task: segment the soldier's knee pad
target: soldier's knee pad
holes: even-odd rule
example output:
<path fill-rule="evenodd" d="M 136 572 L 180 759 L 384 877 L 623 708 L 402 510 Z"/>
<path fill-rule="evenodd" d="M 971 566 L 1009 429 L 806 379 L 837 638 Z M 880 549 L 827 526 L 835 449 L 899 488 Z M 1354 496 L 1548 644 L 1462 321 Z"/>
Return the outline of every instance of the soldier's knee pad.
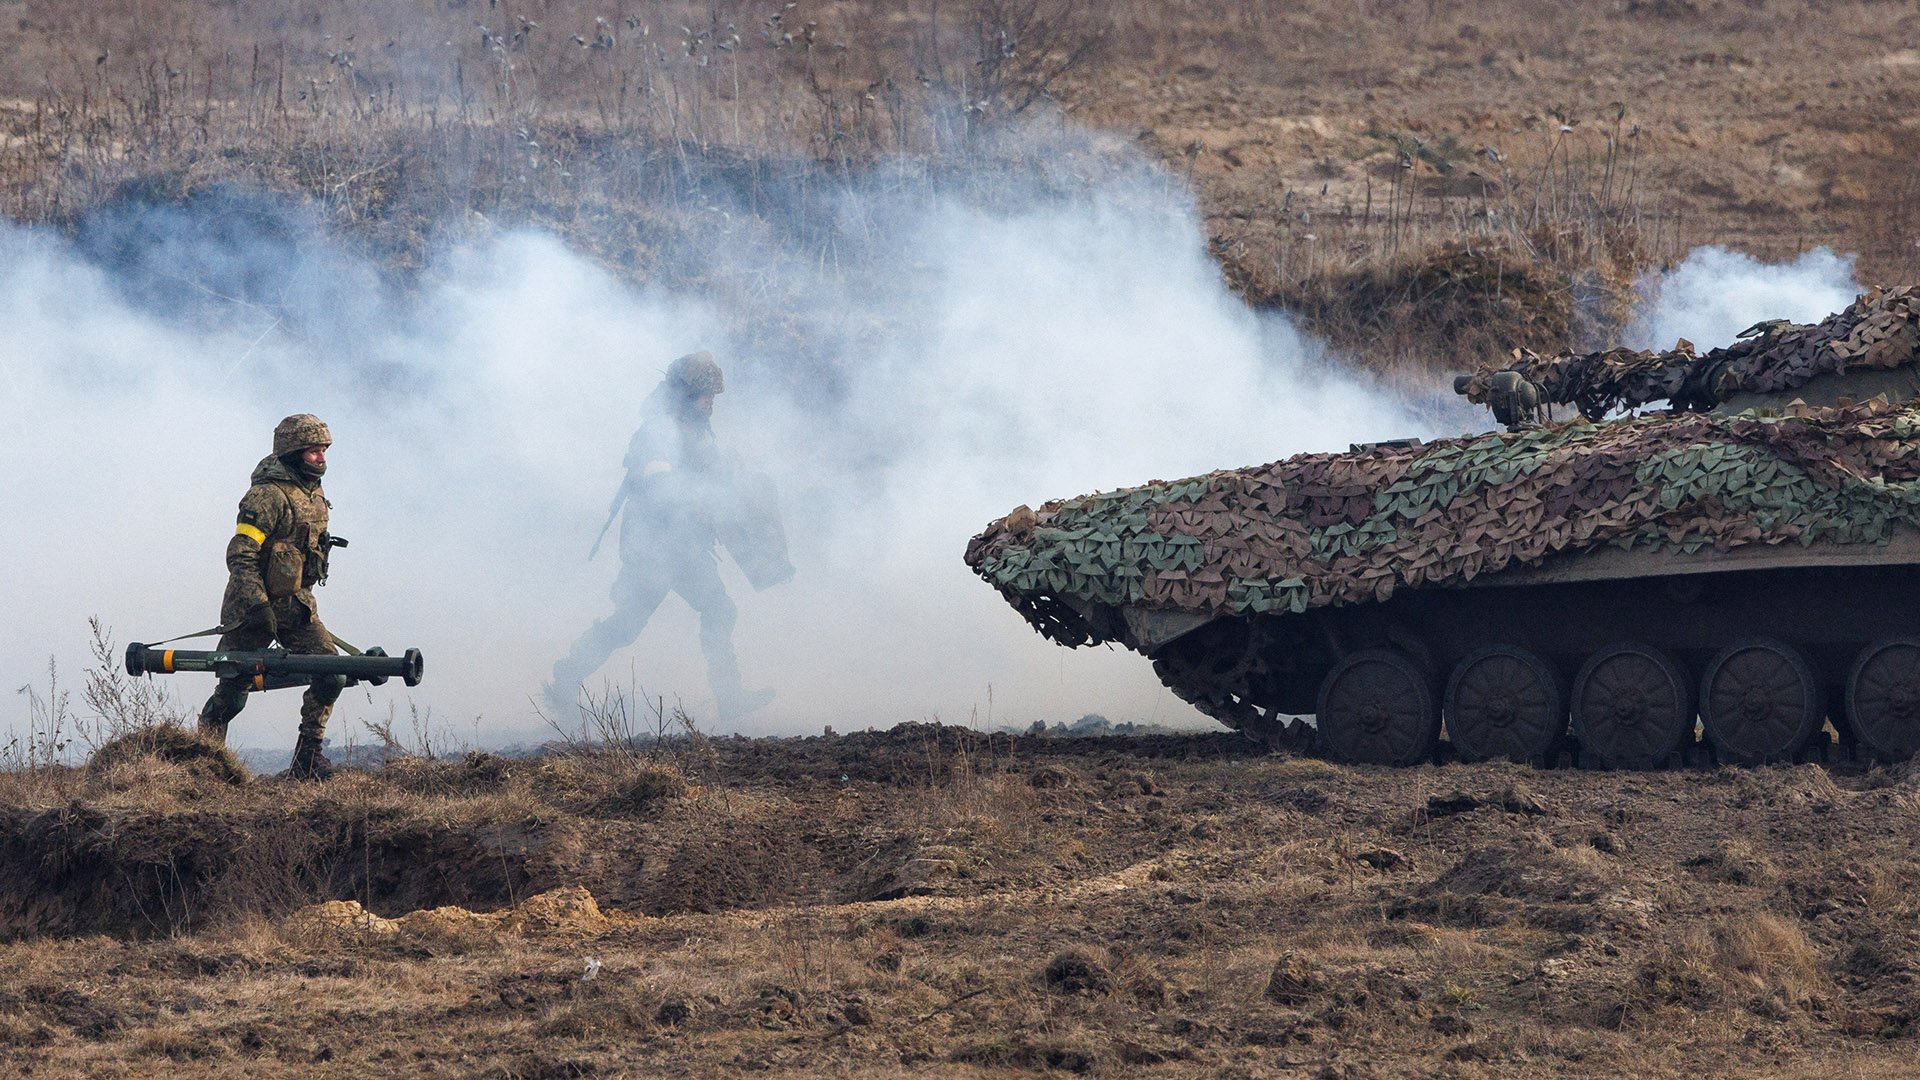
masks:
<path fill-rule="evenodd" d="M 248 694 L 245 684 L 236 680 L 220 680 L 201 713 L 218 720 L 227 720 L 238 714 L 246 705 Z"/>

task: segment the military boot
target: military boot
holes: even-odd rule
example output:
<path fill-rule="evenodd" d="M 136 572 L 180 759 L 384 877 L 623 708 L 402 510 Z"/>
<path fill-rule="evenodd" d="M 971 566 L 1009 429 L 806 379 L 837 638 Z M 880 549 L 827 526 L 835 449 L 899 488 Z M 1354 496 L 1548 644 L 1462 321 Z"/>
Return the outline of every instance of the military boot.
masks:
<path fill-rule="evenodd" d="M 324 780 L 332 778 L 333 765 L 322 751 L 322 739 L 316 736 L 302 734 L 297 741 L 288 775 L 295 780 Z"/>
<path fill-rule="evenodd" d="M 737 720 L 769 704 L 775 698 L 775 691 L 771 688 L 748 690 L 741 686 L 736 685 L 725 690 L 715 689 L 718 720 L 724 724 Z"/>
<path fill-rule="evenodd" d="M 332 707 L 345 685 L 345 678 L 338 676 L 315 676 L 302 696 L 298 739 L 289 773 L 296 779 L 324 780 L 332 775 L 332 763 L 323 755 L 321 747 Z"/>
<path fill-rule="evenodd" d="M 727 723 L 741 718 L 765 706 L 773 700 L 775 692 L 771 687 L 750 690 L 745 687 L 730 639 L 723 634 L 710 633 L 703 620 L 702 643 L 708 665 L 709 684 L 715 696 L 717 714 L 720 722 Z"/>

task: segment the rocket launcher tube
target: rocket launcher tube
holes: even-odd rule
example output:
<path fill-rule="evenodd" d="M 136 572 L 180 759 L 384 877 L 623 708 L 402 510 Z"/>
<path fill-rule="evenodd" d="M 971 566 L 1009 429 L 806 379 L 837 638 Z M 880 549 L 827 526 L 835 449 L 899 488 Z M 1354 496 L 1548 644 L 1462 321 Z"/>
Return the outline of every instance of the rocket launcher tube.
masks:
<path fill-rule="evenodd" d="M 424 662 L 418 649 L 407 649 L 400 657 L 389 656 L 377 647 L 359 656 L 290 653 L 282 649 L 205 651 L 152 648 L 140 643 L 131 643 L 126 652 L 126 669 L 132 675 L 186 672 L 211 672 L 225 679 L 245 679 L 254 690 L 299 685 L 312 676 L 339 675 L 380 686 L 397 674 L 409 687 L 420 684 Z"/>

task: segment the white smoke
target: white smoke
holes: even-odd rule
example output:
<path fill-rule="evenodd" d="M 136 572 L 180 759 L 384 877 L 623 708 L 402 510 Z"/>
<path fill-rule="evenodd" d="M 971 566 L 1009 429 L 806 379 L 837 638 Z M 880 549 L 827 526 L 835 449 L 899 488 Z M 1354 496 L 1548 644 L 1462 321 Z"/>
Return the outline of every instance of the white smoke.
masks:
<path fill-rule="evenodd" d="M 191 263 L 188 241 L 149 223 L 139 242 L 167 255 L 110 271 L 59 237 L 0 225 L 0 611 L 0 687 L 46 687 L 49 655 L 77 692 L 92 614 L 125 643 L 203 628 L 215 622 L 234 507 L 280 416 L 315 411 L 336 434 L 327 482 L 336 532 L 350 539 L 318 601 L 328 626 L 358 646 L 421 647 L 428 661 L 423 686 L 350 689 L 336 713 L 332 735 L 365 740 L 361 720 L 428 710 L 446 734 L 492 744 L 547 735 L 528 700 L 576 635 L 609 609 L 615 544 L 587 563 L 643 400 L 672 356 L 708 347 L 729 371 L 714 421 L 721 441 L 780 482 L 798 579 L 760 594 L 722 567 L 741 614 L 736 639 L 748 683 L 777 687 L 779 698 L 747 723 L 748 733 L 819 731 L 926 719 L 1016 725 L 1100 713 L 1115 721 L 1199 722 L 1155 682 L 1145 659 L 1116 650 L 1068 651 L 1043 641 L 960 561 L 968 536 L 1017 504 L 1463 425 L 1439 409 L 1417 411 L 1343 375 L 1281 317 L 1253 313 L 1225 289 L 1186 196 L 1149 171 L 1131 168 L 1064 198 L 1001 190 L 991 202 L 936 192 L 889 196 L 881 184 L 848 192 L 888 257 L 858 294 L 810 253 L 742 244 L 714 266 L 777 271 L 783 290 L 829 310 L 805 356 L 753 354 L 726 335 L 741 319 L 709 295 L 627 285 L 548 234 L 479 235 L 438 255 L 417 296 L 387 290 L 371 267 L 330 247 L 244 252 L 244 275 L 281 275 L 313 318 L 296 334 L 271 312 L 215 300 L 183 312 L 139 301 L 141 280 Z M 694 614 L 670 597 L 634 647 L 615 656 L 602 676 L 685 704 L 712 727 Z M 278 748 L 291 744 L 297 693 L 257 697 L 233 727 L 236 744 Z M 212 689 L 210 676 L 177 675 L 172 684 L 190 709 Z M 828 395 L 807 382 L 824 353 L 842 384 Z M 5 717 L 16 732 L 28 711 L 19 699 Z"/>
<path fill-rule="evenodd" d="M 1631 348 L 1669 350 L 1683 337 L 1703 351 L 1732 343 L 1743 330 L 1765 319 L 1785 319 L 1797 323 L 1814 323 L 1848 306 L 1862 290 L 1854 279 L 1853 258 L 1819 247 L 1786 264 L 1765 264 L 1752 257 L 1715 246 L 1696 248 L 1675 268 L 1643 280 L 1639 286 L 1644 302 L 1624 337 Z"/>

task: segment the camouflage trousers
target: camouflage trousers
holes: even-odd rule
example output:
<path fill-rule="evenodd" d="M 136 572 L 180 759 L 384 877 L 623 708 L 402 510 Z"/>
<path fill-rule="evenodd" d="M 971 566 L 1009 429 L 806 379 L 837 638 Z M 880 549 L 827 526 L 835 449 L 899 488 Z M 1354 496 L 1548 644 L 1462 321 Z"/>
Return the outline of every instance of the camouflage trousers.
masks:
<path fill-rule="evenodd" d="M 625 562 L 611 592 L 616 609 L 585 632 L 553 669 L 553 686 L 561 695 L 569 697 L 616 651 L 633 643 L 669 592 L 679 594 L 700 616 L 699 640 L 708 671 L 708 681 L 717 698 L 725 702 L 742 697 L 742 680 L 732 639 L 738 611 L 719 577 L 717 563 L 709 551 L 704 557 L 682 560 L 669 567 L 632 558 Z"/>
<path fill-rule="evenodd" d="M 283 648 L 294 653 L 333 655 L 339 653 L 323 623 L 303 604 L 290 599 L 273 603 L 277 631 L 251 622 L 220 636 L 218 650 L 257 650 L 270 646 L 276 639 Z M 245 708 L 248 695 L 246 680 L 222 680 L 200 711 L 197 724 L 201 733 L 224 745 L 230 722 Z M 333 705 L 345 687 L 344 676 L 314 676 L 302 698 L 299 733 L 302 740 L 311 738 L 316 744 L 322 739 Z"/>

